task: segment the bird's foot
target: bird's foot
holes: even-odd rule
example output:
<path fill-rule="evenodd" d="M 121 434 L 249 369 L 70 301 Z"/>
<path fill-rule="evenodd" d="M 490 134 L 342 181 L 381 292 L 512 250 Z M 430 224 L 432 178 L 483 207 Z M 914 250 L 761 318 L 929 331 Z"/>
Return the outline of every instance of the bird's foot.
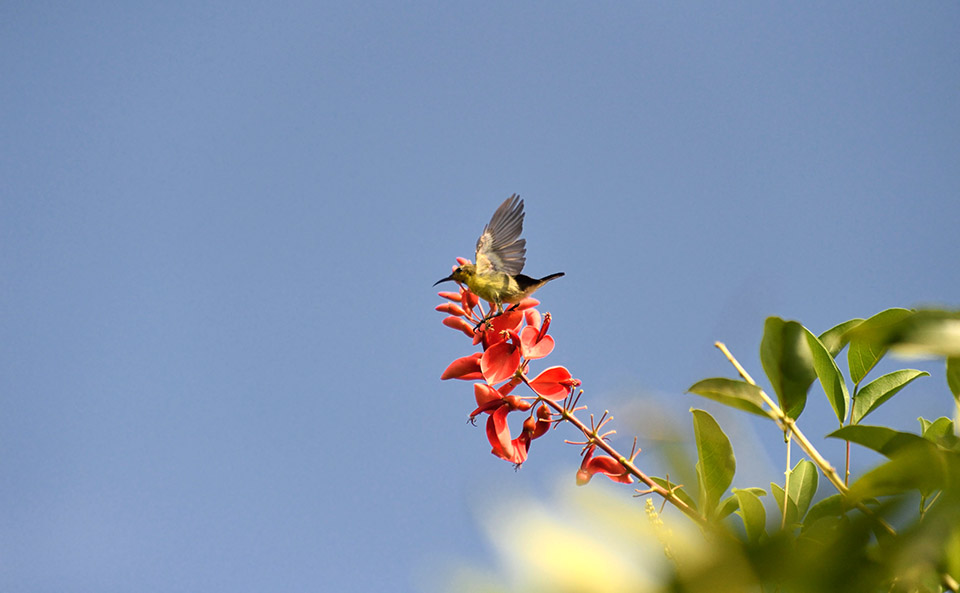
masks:
<path fill-rule="evenodd" d="M 477 332 L 481 326 L 487 324 L 495 318 L 500 316 L 516 307 L 516 305 L 506 311 L 502 310 L 496 311 L 491 311 L 486 315 L 476 324 L 474 328 L 474 332 Z"/>

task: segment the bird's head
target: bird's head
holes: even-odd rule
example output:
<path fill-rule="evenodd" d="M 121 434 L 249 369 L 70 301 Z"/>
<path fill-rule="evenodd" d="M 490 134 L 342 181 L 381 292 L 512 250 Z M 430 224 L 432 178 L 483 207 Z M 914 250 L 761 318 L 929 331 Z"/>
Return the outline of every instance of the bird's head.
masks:
<path fill-rule="evenodd" d="M 449 276 L 437 281 L 434 286 L 446 281 L 454 281 L 458 283 L 466 283 L 468 279 L 475 274 L 475 264 L 465 264 L 456 268 Z"/>

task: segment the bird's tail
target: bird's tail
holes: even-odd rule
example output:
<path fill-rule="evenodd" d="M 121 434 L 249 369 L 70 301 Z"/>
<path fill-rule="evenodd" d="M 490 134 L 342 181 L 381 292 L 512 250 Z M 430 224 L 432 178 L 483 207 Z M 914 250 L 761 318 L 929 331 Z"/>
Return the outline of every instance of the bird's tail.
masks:
<path fill-rule="evenodd" d="M 542 284 L 554 279 L 561 277 L 565 275 L 562 271 L 557 273 L 551 274 L 540 279 L 539 279 L 538 283 Z"/>

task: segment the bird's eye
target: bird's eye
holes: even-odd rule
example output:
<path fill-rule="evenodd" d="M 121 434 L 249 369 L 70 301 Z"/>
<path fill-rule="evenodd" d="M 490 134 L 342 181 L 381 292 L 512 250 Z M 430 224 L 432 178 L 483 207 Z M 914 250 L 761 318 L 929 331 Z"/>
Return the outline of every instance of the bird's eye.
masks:
<path fill-rule="evenodd" d="M 456 273 L 460 273 L 461 271 L 461 267 L 459 267 L 453 272 Z"/>

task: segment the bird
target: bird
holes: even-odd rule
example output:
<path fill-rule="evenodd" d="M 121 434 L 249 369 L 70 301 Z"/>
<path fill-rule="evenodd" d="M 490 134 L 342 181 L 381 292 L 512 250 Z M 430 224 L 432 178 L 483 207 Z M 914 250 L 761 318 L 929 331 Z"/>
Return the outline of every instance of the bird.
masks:
<path fill-rule="evenodd" d="M 496 306 L 496 314 L 491 313 L 490 318 L 504 313 L 503 303 L 513 304 L 515 308 L 519 302 L 531 295 L 549 281 L 564 276 L 563 271 L 536 279 L 520 273 L 525 264 L 526 240 L 520 238 L 524 216 L 524 203 L 517 194 L 513 194 L 498 207 L 477 241 L 475 263 L 459 265 L 449 276 L 437 281 L 433 286 L 449 280 L 466 285 L 472 293 Z"/>

